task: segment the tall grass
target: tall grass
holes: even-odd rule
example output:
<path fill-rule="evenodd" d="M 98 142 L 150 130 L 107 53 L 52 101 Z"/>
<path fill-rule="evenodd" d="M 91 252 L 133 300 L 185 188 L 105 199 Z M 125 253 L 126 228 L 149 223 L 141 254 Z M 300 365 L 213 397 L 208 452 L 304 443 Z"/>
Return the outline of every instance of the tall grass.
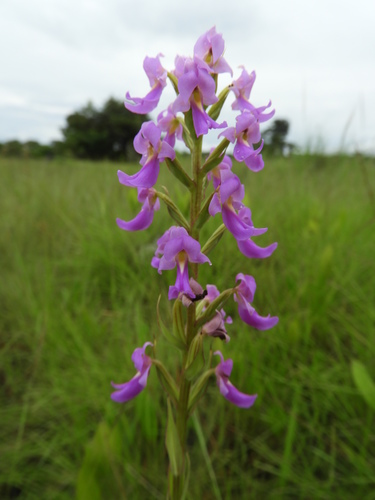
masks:
<path fill-rule="evenodd" d="M 0 161 L 0 255 L 1 271 L 0 290 L 1 464 L 0 469 L 1 498 L 45 499 L 74 497 L 78 477 L 81 498 L 164 498 L 167 459 L 164 452 L 165 398 L 152 372 L 146 391 L 124 407 L 111 402 L 109 381 L 124 382 L 135 373 L 129 356 L 136 347 L 157 334 L 155 302 L 161 292 L 164 315 L 171 311 L 165 294 L 174 272 L 159 274 L 149 265 L 157 239 L 170 223 L 163 207 L 148 231 L 130 234 L 117 229 L 115 217 L 130 219 L 139 209 L 135 191 L 118 185 L 115 164 L 68 161 L 45 162 Z M 218 341 L 216 346 L 235 361 L 232 380 L 243 392 L 258 393 L 258 400 L 250 411 L 236 408 L 223 399 L 213 381 L 198 414 L 213 469 L 208 473 L 194 426 L 189 431 L 192 471 L 191 498 L 215 498 L 212 476 L 214 470 L 222 498 L 301 498 L 330 499 L 375 498 L 375 438 L 374 413 L 352 383 L 350 361 L 358 358 L 375 379 L 375 225 L 375 161 L 363 158 L 302 156 L 268 161 L 264 171 L 254 175 L 242 165 L 235 166 L 245 178 L 247 205 L 251 207 L 256 227 L 269 227 L 269 232 L 256 240 L 264 246 L 278 240 L 279 247 L 271 259 L 250 261 L 240 255 L 230 233 L 210 255 L 213 266 L 202 266 L 202 284 L 215 283 L 221 290 L 233 284 L 237 272 L 253 274 L 258 286 L 254 304 L 260 314 L 280 315 L 279 326 L 268 332 L 256 332 L 240 322 L 234 301 L 225 308 L 235 321 L 228 331 L 232 340 L 225 346 Z M 160 339 L 159 350 L 172 372 L 176 354 Z M 182 210 L 187 210 L 188 194 L 176 185 L 172 193 Z M 214 218 L 204 231 L 203 241 L 220 222 Z M 134 172 L 137 166 L 120 166 Z"/>

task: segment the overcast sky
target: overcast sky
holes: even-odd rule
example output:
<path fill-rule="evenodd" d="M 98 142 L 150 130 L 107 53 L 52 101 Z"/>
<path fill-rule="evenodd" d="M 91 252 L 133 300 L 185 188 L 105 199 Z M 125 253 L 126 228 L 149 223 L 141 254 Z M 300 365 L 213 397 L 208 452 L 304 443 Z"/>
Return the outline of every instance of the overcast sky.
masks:
<path fill-rule="evenodd" d="M 226 41 L 225 58 L 233 69 L 235 79 L 241 74 L 237 66 L 244 65 L 249 72 L 255 68 L 257 76 L 251 99 L 255 105 L 265 104 L 271 98 L 276 111 L 275 118 L 288 119 L 291 125 L 289 139 L 304 147 L 323 148 L 327 151 L 336 151 L 344 145 L 349 151 L 375 152 L 375 0 L 358 0 L 351 2 L 335 0 L 235 0 L 228 2 L 217 0 L 190 0 L 186 2 L 163 0 L 0 0 L 0 141 L 16 138 L 23 140 L 33 139 L 44 142 L 60 138 L 66 115 L 90 101 L 99 106 L 111 95 L 122 100 L 127 90 L 134 96 L 144 96 L 150 88 L 142 67 L 144 57 L 164 53 L 163 66 L 172 70 L 175 54 L 192 55 L 194 43 L 199 36 L 214 25 Z M 171 89 L 163 97 L 159 111 L 174 97 Z M 228 109 L 224 117 L 232 126 L 235 115 Z"/>

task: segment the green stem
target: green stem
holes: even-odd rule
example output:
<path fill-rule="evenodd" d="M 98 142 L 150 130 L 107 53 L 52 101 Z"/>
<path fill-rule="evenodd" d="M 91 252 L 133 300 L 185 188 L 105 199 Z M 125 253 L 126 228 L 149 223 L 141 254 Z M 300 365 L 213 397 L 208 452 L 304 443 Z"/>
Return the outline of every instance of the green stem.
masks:
<path fill-rule="evenodd" d="M 180 381 L 180 393 L 176 414 L 176 425 L 184 458 L 186 455 L 186 443 L 187 431 L 188 411 L 191 382 L 185 378 L 185 367 L 187 354 L 195 332 L 194 328 L 196 317 L 195 302 L 187 310 L 186 339 L 187 337 L 186 349 L 183 359 L 183 364 Z M 189 234 L 199 242 L 199 229 L 193 227 L 201 209 L 202 199 L 202 190 L 203 176 L 201 171 L 202 159 L 202 137 L 194 138 L 191 158 L 193 179 L 196 188 L 191 191 L 190 218 L 190 227 Z M 184 469 L 181 474 L 172 478 L 172 500 L 180 500 L 184 487 Z M 198 264 L 191 263 L 191 268 L 194 279 L 198 280 Z"/>

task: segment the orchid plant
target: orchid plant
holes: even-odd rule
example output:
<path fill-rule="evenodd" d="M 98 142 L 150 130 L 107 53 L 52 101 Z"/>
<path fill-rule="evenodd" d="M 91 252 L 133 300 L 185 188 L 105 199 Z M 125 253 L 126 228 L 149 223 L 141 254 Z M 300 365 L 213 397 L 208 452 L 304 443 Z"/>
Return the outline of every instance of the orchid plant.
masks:
<path fill-rule="evenodd" d="M 146 230 L 152 223 L 154 214 L 160 207 L 160 200 L 165 203 L 174 223 L 158 240 L 151 266 L 160 273 L 176 269 L 176 282 L 169 287 L 168 299 L 173 302 L 173 320 L 170 328 L 161 317 L 157 302 L 157 316 L 161 332 L 167 342 L 182 353 L 178 379 L 174 379 L 158 356 L 156 336 L 134 351 L 132 357 L 137 374 L 129 381 L 122 384 L 112 384 L 115 390 L 110 397 L 116 402 L 124 403 L 137 396 L 146 386 L 151 367 L 155 367 L 167 396 L 167 413 L 166 446 L 169 458 L 168 496 L 172 499 L 181 499 L 186 494 L 189 463 L 186 442 L 188 420 L 204 393 L 211 377 L 215 377 L 221 395 L 239 408 L 250 408 L 258 396 L 241 393 L 230 381 L 233 364 L 232 359 L 225 359 L 221 351 L 212 352 L 212 339 L 217 338 L 229 343 L 227 328 L 233 321 L 222 308 L 231 297 L 237 302 L 239 318 L 251 327 L 260 330 L 268 330 L 277 324 L 278 318 L 274 316 L 260 316 L 253 306 L 256 284 L 254 277 L 240 273 L 235 276 L 230 287 L 221 293 L 213 284 L 199 284 L 199 265 L 212 264 L 208 256 L 227 230 L 236 240 L 239 251 L 248 258 L 265 258 L 270 256 L 277 247 L 277 242 L 265 248 L 258 246 L 252 239 L 268 230 L 254 228 L 250 209 L 243 204 L 244 186 L 233 170 L 232 160 L 226 153 L 229 144 L 234 144 L 233 155 L 237 162 L 243 162 L 251 170 L 258 173 L 264 166 L 261 152 L 263 147 L 259 125 L 274 115 L 270 101 L 266 106 L 256 107 L 250 102 L 250 95 L 255 79 L 255 71 L 249 74 L 242 66 L 240 76 L 218 92 L 218 74 L 227 73 L 233 78 L 232 70 L 224 58 L 224 40 L 214 27 L 199 38 L 194 47 L 193 57 L 176 56 L 174 69 L 169 72 L 162 66 L 159 53 L 155 58 L 146 57 L 143 65 L 151 86 L 150 92 L 143 98 L 133 97 L 127 92 L 125 107 L 134 113 L 147 114 L 157 107 L 162 93 L 169 79 L 176 94 L 175 100 L 152 121 L 144 122 L 134 141 L 134 148 L 141 156 L 141 169 L 134 176 L 118 171 L 118 178 L 121 184 L 138 189 L 138 199 L 142 206 L 138 215 L 131 221 L 117 220 L 118 227 L 127 231 Z M 190 191 L 190 213 L 187 219 L 169 194 L 154 189 L 163 161 L 171 174 Z M 204 224 L 221 212 L 222 223 L 201 247 L 200 232 Z M 223 106 L 229 95 L 233 96 L 232 110 L 236 111 L 235 126 L 229 127 L 225 121 L 218 121 Z M 203 139 L 211 129 L 218 129 L 220 142 L 205 158 L 202 152 Z M 184 143 L 191 153 L 191 168 L 188 172 L 177 158 L 175 150 L 176 140 Z M 204 357 L 204 345 L 208 343 L 209 356 Z"/>

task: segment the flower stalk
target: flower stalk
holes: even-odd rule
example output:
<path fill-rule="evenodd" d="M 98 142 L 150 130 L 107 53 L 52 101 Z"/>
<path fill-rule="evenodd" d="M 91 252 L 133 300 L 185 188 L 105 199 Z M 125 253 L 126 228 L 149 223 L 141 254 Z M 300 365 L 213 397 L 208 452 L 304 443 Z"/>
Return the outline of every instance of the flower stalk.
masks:
<path fill-rule="evenodd" d="M 214 27 L 202 35 L 195 44 L 193 57 L 176 57 L 174 70 L 164 70 L 159 56 L 144 59 L 144 67 L 152 88 L 144 98 L 132 98 L 128 92 L 125 107 L 136 113 L 145 114 L 156 108 L 168 78 L 177 94 L 175 100 L 158 115 L 156 122 L 144 122 L 134 141 L 135 150 L 142 155 L 140 171 L 133 175 L 118 171 L 119 182 L 126 186 L 138 189 L 138 200 L 143 204 L 139 214 L 129 222 L 117 218 L 118 227 L 126 231 L 146 230 L 153 222 L 154 214 L 160 207 L 160 200 L 165 204 L 174 223 L 158 240 L 151 266 L 160 273 L 176 269 L 176 283 L 169 286 L 168 299 L 174 301 L 172 327 L 168 319 L 162 319 L 159 307 L 161 296 L 157 302 L 157 319 L 163 341 L 170 345 L 171 354 L 179 350 L 182 355 L 175 380 L 158 356 L 157 339 L 135 350 L 132 357 L 137 373 L 129 382 L 113 385 L 116 390 L 111 396 L 114 401 L 124 404 L 145 389 L 151 368 L 156 371 L 167 398 L 166 447 L 169 459 L 168 476 L 168 499 L 179 500 L 187 493 L 190 467 L 186 438 L 189 418 L 203 397 L 214 374 L 221 396 L 240 408 L 250 408 L 258 397 L 240 392 L 229 380 L 233 366 L 232 358 L 225 359 L 221 351 L 212 351 L 212 339 L 220 339 L 225 346 L 231 340 L 226 328 L 234 322 L 222 309 L 231 297 L 237 303 L 239 318 L 254 329 L 265 330 L 276 326 L 278 317 L 261 316 L 252 305 L 256 289 L 255 278 L 239 272 L 222 293 L 212 283 L 202 287 L 199 282 L 199 267 L 203 264 L 212 264 L 207 255 L 220 241 L 226 230 L 235 238 L 240 252 L 249 258 L 267 258 L 276 250 L 276 243 L 263 248 L 257 246 L 251 239 L 267 230 L 254 228 L 250 209 L 243 204 L 245 186 L 234 172 L 231 158 L 226 154 L 229 145 L 234 143 L 234 158 L 256 173 L 264 166 L 259 124 L 273 116 L 273 112 L 264 112 L 270 105 L 256 108 L 250 101 L 250 94 L 255 78 L 255 73 L 248 74 L 244 68 L 239 78 L 219 91 L 219 77 L 223 72 L 232 75 L 232 70 L 224 58 L 224 40 Z M 184 185 L 190 192 L 190 215 L 185 217 L 173 197 L 154 188 L 163 162 L 176 180 Z M 231 108 L 238 113 L 235 126 L 228 127 L 226 121 L 218 122 L 219 116 L 232 92 L 235 98 Z M 204 160 L 203 155 L 203 141 L 209 130 L 223 129 L 218 136 L 223 138 Z M 201 248 L 200 232 L 205 223 L 220 213 L 223 220 Z M 181 140 L 190 151 L 191 158 L 190 173 L 176 157 L 175 142 Z M 253 147 L 260 142 L 261 147 Z"/>

